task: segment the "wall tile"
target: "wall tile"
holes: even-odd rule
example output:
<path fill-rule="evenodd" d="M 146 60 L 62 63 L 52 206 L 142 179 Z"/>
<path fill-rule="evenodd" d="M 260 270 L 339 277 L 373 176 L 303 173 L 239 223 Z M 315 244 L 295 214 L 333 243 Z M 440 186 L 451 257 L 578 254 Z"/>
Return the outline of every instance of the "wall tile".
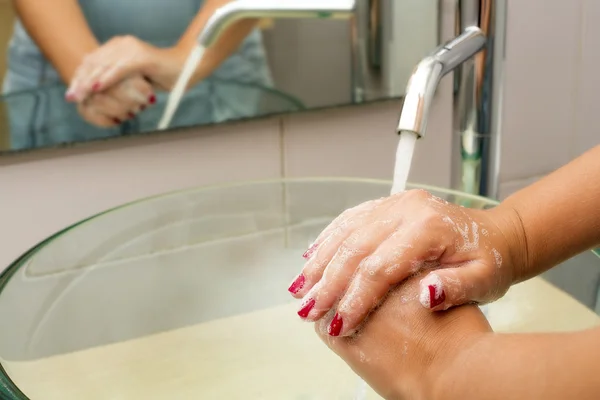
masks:
<path fill-rule="evenodd" d="M 546 173 L 569 161 L 574 133 L 574 112 L 577 93 L 576 77 L 579 72 L 578 48 L 580 38 L 581 10 L 582 0 L 530 0 L 509 2 L 507 23 L 506 64 L 506 77 L 501 164 L 501 182 L 505 182 Z"/>
<path fill-rule="evenodd" d="M 290 177 L 313 176 L 342 176 L 392 179 L 398 137 L 395 132 L 401 107 L 400 101 L 389 101 L 357 107 L 348 107 L 320 112 L 315 112 L 292 115 L 285 118 L 284 131 L 285 174 Z M 450 185 L 451 129 L 450 79 L 445 79 L 437 95 L 429 123 L 427 136 L 418 142 L 413 160 L 410 181 L 444 186 Z"/>
<path fill-rule="evenodd" d="M 596 0 L 584 0 L 581 46 L 581 54 L 582 62 L 579 76 L 580 94 L 577 104 L 577 122 L 571 157 L 576 157 L 591 148 L 600 144 L 600 123 L 598 122 L 600 90 L 600 81 L 598 71 L 598 65 L 600 65 L 600 26 L 597 22 L 600 17 L 600 3 Z"/>
<path fill-rule="evenodd" d="M 544 176 L 535 176 L 527 178 L 508 182 L 501 183 L 499 187 L 499 200 L 503 200 L 515 192 L 532 184 Z"/>

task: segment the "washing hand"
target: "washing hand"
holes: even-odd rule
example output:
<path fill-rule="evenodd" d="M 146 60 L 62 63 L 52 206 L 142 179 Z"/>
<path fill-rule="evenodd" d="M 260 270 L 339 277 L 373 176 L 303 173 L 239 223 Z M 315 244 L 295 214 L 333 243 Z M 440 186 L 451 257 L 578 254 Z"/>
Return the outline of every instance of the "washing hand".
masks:
<path fill-rule="evenodd" d="M 288 289 L 294 297 L 303 299 L 298 315 L 309 321 L 319 320 L 331 310 L 336 312 L 329 326 L 330 336 L 343 336 L 352 334 L 363 321 L 370 311 L 380 303 L 390 289 L 412 275 L 424 270 L 430 271 L 420 282 L 419 300 L 424 307 L 436 311 L 471 302 L 483 303 L 495 300 L 503 295 L 516 278 L 519 266 L 526 260 L 525 242 L 518 217 L 508 209 L 476 210 L 453 205 L 422 190 L 412 190 L 381 199 L 367 202 L 343 213 L 328 226 L 304 255 L 308 260 L 301 273 Z"/>
<path fill-rule="evenodd" d="M 80 114 L 84 120 L 94 125 L 102 127 L 112 127 L 120 124 L 124 121 L 135 117 L 137 113 L 144 110 L 148 106 L 155 103 L 156 99 L 152 86 L 139 75 L 135 77 L 128 78 L 98 93 L 94 93 L 77 102 L 77 107 Z M 66 100 L 73 101 L 72 97 Z"/>
<path fill-rule="evenodd" d="M 151 82 L 157 89 L 170 90 L 174 85 L 183 65 L 185 56 L 176 47 L 163 49 L 155 47 L 132 36 L 114 37 L 86 57 L 75 73 L 67 92 L 67 98 L 73 101 L 81 102 L 92 95 L 106 90 L 133 76 L 141 75 Z"/>

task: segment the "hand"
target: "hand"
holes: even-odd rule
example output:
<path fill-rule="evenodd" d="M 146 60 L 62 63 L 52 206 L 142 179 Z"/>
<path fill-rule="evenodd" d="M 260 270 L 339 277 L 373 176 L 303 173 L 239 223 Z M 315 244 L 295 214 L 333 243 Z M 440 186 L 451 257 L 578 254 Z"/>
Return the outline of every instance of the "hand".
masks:
<path fill-rule="evenodd" d="M 296 298 L 304 298 L 298 315 L 311 321 L 318 320 L 333 308 L 338 308 L 335 322 L 330 328 L 330 335 L 350 335 L 393 286 L 421 270 L 433 270 L 420 281 L 419 299 L 423 306 L 435 311 L 470 302 L 485 303 L 501 297 L 515 280 L 515 266 L 524 262 L 525 244 L 517 217 L 506 211 L 468 209 L 453 205 L 422 190 L 412 190 L 381 199 L 368 202 L 346 211 L 324 230 L 304 256 L 309 259 L 302 272 L 288 289 Z"/>
<path fill-rule="evenodd" d="M 86 57 L 76 72 L 67 92 L 67 100 L 80 102 L 88 98 L 91 94 L 103 91 L 115 85 L 130 76 L 140 74 L 150 80 L 154 86 L 164 90 L 169 90 L 173 87 L 185 61 L 184 56 L 178 48 L 163 49 L 157 48 L 132 36 L 122 36 L 113 38 Z"/>
<path fill-rule="evenodd" d="M 315 329 L 320 338 L 380 395 L 386 399 L 429 399 L 436 398 L 434 394 L 443 393 L 441 385 L 451 379 L 456 370 L 454 360 L 460 355 L 466 355 L 469 349 L 482 341 L 492 331 L 483 314 L 475 307 L 467 305 L 440 313 L 429 313 L 418 304 L 419 277 L 408 280 L 392 292 L 379 309 L 371 315 L 361 331 L 352 337 L 332 337 L 327 334 L 331 316 L 322 319 L 315 324 Z"/>
<path fill-rule="evenodd" d="M 120 124 L 127 119 L 134 118 L 137 113 L 143 110 L 149 105 L 155 103 L 156 99 L 152 89 L 151 85 L 140 76 L 125 79 L 125 80 L 100 93 L 96 93 L 91 96 L 77 105 L 79 113 L 85 120 L 94 125 L 102 127 L 111 127 Z"/>

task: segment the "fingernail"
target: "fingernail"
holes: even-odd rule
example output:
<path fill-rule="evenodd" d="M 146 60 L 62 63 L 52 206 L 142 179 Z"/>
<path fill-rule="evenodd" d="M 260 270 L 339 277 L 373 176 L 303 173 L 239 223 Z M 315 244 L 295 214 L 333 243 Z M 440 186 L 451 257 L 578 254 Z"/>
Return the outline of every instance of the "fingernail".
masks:
<path fill-rule="evenodd" d="M 101 86 L 99 82 L 97 82 L 92 85 L 92 91 L 99 91 Z"/>
<path fill-rule="evenodd" d="M 318 246 L 318 245 L 319 244 L 315 243 L 310 246 L 310 248 L 303 254 L 303 258 L 308 259 L 312 257 Z"/>
<path fill-rule="evenodd" d="M 69 101 L 74 101 L 75 99 L 75 93 L 71 92 L 67 92 L 65 95 L 66 100 Z"/>
<path fill-rule="evenodd" d="M 293 294 L 297 294 L 299 290 L 303 287 L 305 283 L 305 279 L 304 275 L 300 274 L 293 282 L 288 289 L 289 292 Z"/>
<path fill-rule="evenodd" d="M 117 118 L 113 118 L 113 122 L 116 124 L 121 124 L 121 120 Z"/>
<path fill-rule="evenodd" d="M 434 308 L 439 305 L 443 303 L 445 299 L 445 293 L 443 289 L 441 287 L 437 288 L 437 286 L 433 285 L 428 285 L 429 299 L 429 308 Z"/>
<path fill-rule="evenodd" d="M 338 313 L 336 313 L 328 328 L 328 332 L 330 336 L 334 336 L 335 337 L 340 335 L 343 325 L 343 321 L 341 317 L 340 317 Z"/>
<path fill-rule="evenodd" d="M 307 318 L 308 315 L 314 306 L 315 305 L 315 301 L 314 299 L 310 299 L 307 303 L 304 304 L 297 314 L 302 318 Z"/>
<path fill-rule="evenodd" d="M 134 119 L 136 115 L 132 112 L 128 112 L 128 116 L 130 119 Z"/>
<path fill-rule="evenodd" d="M 155 104 L 156 102 L 156 96 L 154 95 L 150 95 L 148 99 L 149 103 L 151 104 Z"/>

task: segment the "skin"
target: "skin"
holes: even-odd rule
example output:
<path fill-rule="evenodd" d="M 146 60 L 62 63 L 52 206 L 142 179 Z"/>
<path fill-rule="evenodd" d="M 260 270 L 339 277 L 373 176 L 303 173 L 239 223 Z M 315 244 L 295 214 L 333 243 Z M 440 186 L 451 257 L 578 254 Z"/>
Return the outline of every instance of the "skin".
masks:
<path fill-rule="evenodd" d="M 317 321 L 315 328 L 320 338 L 378 393 L 386 399 L 445 400 L 468 400 L 472 399 L 501 400 L 528 400 L 533 399 L 556 400 L 570 399 L 587 400 L 597 399 L 600 392 L 600 381 L 597 376 L 597 368 L 600 357 L 600 328 L 571 333 L 535 334 L 497 334 L 493 332 L 479 309 L 471 305 L 465 305 L 440 313 L 427 312 L 417 301 L 421 275 L 409 279 L 393 290 L 382 306 L 371 315 L 361 331 L 352 337 L 332 337 L 327 333 L 328 319 Z"/>
<path fill-rule="evenodd" d="M 131 36 L 123 36 L 114 38 L 96 50 L 87 55 L 77 70 L 68 91 L 68 95 L 71 100 L 80 102 L 96 93 L 106 90 L 129 76 L 140 74 L 149 79 L 155 86 L 164 90 L 172 90 L 190 52 L 197 44 L 196 38 L 214 11 L 231 0 L 207 0 L 175 47 L 169 48 L 158 48 Z M 257 19 L 245 19 L 237 22 L 228 28 L 214 45 L 207 49 L 188 86 L 190 87 L 209 76 L 221 63 L 237 50 L 242 41 L 256 27 Z"/>
<path fill-rule="evenodd" d="M 600 159 L 600 145 L 532 185 L 516 193 L 491 210 L 466 209 L 440 200 L 423 191 L 410 191 L 363 204 L 344 213 L 325 229 L 305 256 L 308 260 L 301 273 L 289 289 L 296 298 L 303 299 L 299 315 L 311 321 L 317 321 L 333 310 L 338 314 L 329 332 L 334 336 L 352 334 L 391 288 L 417 272 L 428 271 L 420 283 L 420 298 L 422 305 L 431 310 L 436 311 L 471 302 L 483 303 L 492 301 L 502 296 L 512 284 L 531 278 L 567 259 L 600 243 Z"/>
<path fill-rule="evenodd" d="M 44 55 L 56 69 L 64 82 L 70 84 L 78 67 L 84 59 L 85 55 L 99 48 L 99 44 L 91 31 L 79 6 L 77 0 L 57 0 L 53 1 L 31 0 L 15 0 L 14 3 L 17 13 L 23 24 Z M 94 125 L 103 126 L 114 126 L 122 121 L 135 115 L 139 110 L 148 105 L 153 95 L 152 86 L 138 75 L 116 83 L 112 90 L 104 93 L 100 96 L 92 96 L 84 103 L 79 104 L 78 109 L 83 118 Z"/>

